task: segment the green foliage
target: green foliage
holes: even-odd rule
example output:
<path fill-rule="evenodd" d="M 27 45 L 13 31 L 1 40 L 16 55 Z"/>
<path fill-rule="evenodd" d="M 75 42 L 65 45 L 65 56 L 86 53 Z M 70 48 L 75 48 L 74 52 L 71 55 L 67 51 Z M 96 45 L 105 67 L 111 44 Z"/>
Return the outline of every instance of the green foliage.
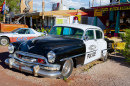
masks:
<path fill-rule="evenodd" d="M 129 62 L 130 64 L 130 29 L 126 29 L 126 33 L 125 33 L 122 35 L 126 42 L 126 44 L 125 48 L 122 53 L 123 55 L 123 57 L 124 55 L 128 63 Z"/>
<path fill-rule="evenodd" d="M 19 13 L 20 11 L 20 0 L 6 0 L 6 4 L 9 9 L 9 12 L 14 11 L 12 12 Z"/>
<path fill-rule="evenodd" d="M 43 28 L 41 30 L 39 29 L 36 31 L 40 32 L 44 32 L 45 30 L 48 34 L 50 31 L 50 29 L 46 28 L 47 29 Z"/>
<path fill-rule="evenodd" d="M 6 6 L 7 6 L 9 10 L 6 10 L 6 14 L 10 12 L 14 12 L 15 14 L 20 13 L 20 0 L 6 0 Z M 3 21 L 3 16 L 0 12 L 0 21 Z M 3 4 L 4 0 L 0 0 L 0 6 Z"/>

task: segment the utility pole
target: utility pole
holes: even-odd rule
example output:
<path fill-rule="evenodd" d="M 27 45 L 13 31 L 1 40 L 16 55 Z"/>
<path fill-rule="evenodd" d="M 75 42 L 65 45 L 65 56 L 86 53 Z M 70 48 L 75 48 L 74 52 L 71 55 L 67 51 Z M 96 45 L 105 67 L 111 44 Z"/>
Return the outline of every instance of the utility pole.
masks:
<path fill-rule="evenodd" d="M 42 0 L 42 29 L 44 26 L 44 9 L 45 5 L 44 0 Z"/>
<path fill-rule="evenodd" d="M 100 1 L 100 7 L 101 5 L 101 0 Z"/>
<path fill-rule="evenodd" d="M 62 0 L 61 0 L 61 4 L 62 4 Z"/>
<path fill-rule="evenodd" d="M 6 0 L 5 1 L 5 9 L 3 18 L 3 22 L 5 22 L 6 16 Z"/>
<path fill-rule="evenodd" d="M 93 0 L 92 4 L 92 8 L 94 5 L 94 0 Z"/>

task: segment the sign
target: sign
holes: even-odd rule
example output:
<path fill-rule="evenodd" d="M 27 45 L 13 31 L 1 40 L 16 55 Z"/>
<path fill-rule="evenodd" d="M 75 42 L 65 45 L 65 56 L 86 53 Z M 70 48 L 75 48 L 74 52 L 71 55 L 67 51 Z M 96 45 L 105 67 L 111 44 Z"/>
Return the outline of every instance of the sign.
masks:
<path fill-rule="evenodd" d="M 102 16 L 102 10 L 100 9 L 95 9 L 94 12 L 94 16 Z"/>
<path fill-rule="evenodd" d="M 108 11 L 108 8 L 101 8 L 102 11 Z"/>
<path fill-rule="evenodd" d="M 56 19 L 56 24 L 63 24 L 63 19 Z"/>
<path fill-rule="evenodd" d="M 130 6 L 122 6 L 124 7 L 120 7 L 120 10 L 130 10 Z"/>
<path fill-rule="evenodd" d="M 78 17 L 78 20 L 80 23 L 81 19 L 81 15 L 76 15 L 74 16 Z"/>
<path fill-rule="evenodd" d="M 21 0 L 21 13 L 33 12 L 33 0 Z"/>
<path fill-rule="evenodd" d="M 119 10 L 119 7 L 112 7 L 111 6 L 110 11 L 115 11 Z"/>

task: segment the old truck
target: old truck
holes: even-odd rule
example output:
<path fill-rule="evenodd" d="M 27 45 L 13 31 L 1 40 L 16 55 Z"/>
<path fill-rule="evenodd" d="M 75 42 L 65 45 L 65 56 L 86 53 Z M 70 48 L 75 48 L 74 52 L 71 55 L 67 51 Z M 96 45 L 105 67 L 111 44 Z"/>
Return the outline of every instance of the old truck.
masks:
<path fill-rule="evenodd" d="M 23 24 L 6 24 L 0 23 L 0 32 L 10 32 L 18 28 L 28 28 L 28 26 Z"/>

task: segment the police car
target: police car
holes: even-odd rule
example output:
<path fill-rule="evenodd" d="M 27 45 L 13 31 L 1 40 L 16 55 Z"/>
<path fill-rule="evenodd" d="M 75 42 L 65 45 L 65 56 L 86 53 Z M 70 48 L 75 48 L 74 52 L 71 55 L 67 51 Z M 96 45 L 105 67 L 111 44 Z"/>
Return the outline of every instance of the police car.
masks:
<path fill-rule="evenodd" d="M 37 37 L 42 35 L 43 33 L 38 32 L 31 28 L 20 28 L 16 29 L 12 31 L 9 33 L 0 33 L 0 45 L 8 45 L 6 44 L 14 42 L 19 41 L 24 41 Z"/>
<path fill-rule="evenodd" d="M 33 76 L 41 76 L 48 77 L 63 78 L 63 77 L 67 78 L 71 75 L 73 68 L 73 67 L 77 67 L 82 66 L 98 59 L 102 59 L 103 61 L 107 60 L 108 54 L 108 47 L 107 43 L 104 38 L 103 32 L 101 28 L 95 26 L 79 24 L 58 24 L 60 25 L 55 25 L 47 36 L 35 38 L 28 41 L 22 42 L 15 42 L 10 44 L 8 48 L 9 50 L 10 55 L 8 56 L 11 58 L 6 59 L 5 62 L 10 68 L 14 68 L 24 72 L 30 73 L 35 75 Z"/>

